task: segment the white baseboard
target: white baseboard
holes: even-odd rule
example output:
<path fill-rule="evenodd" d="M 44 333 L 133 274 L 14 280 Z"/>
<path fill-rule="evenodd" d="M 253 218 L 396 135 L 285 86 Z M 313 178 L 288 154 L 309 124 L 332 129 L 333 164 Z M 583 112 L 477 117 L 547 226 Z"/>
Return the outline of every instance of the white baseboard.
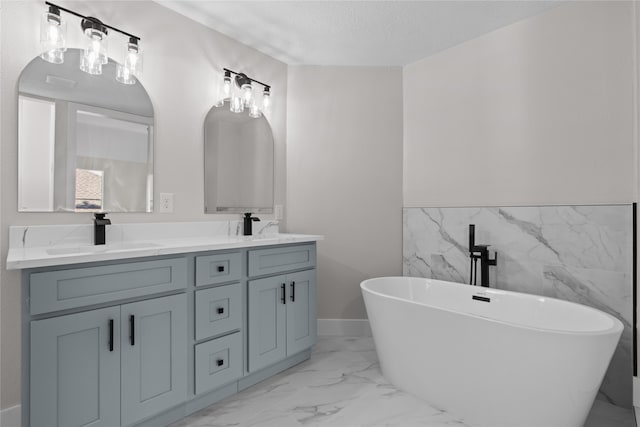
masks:
<path fill-rule="evenodd" d="M 7 408 L 0 411 L 0 427 L 20 427 L 21 423 L 21 405 L 17 405 L 12 407 Z"/>
<path fill-rule="evenodd" d="M 365 319 L 317 319 L 317 334 L 320 336 L 343 336 L 366 337 L 371 336 L 371 331 L 369 321 Z"/>

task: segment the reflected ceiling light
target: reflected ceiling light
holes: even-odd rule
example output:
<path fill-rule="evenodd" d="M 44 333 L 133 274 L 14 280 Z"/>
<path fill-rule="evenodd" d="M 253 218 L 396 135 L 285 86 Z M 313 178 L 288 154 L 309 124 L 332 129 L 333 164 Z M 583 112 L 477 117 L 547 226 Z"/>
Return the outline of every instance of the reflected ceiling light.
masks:
<path fill-rule="evenodd" d="M 98 75 L 102 73 L 102 66 L 108 63 L 109 59 L 107 49 L 107 38 L 108 30 L 112 30 L 122 34 L 129 38 L 122 64 L 118 64 L 116 80 L 124 84 L 135 84 L 142 71 L 142 58 L 139 46 L 140 38 L 104 23 L 95 17 L 88 17 L 46 1 L 44 2 L 49 8 L 48 12 L 44 14 L 41 24 L 41 44 L 43 51 L 41 56 L 44 60 L 58 64 L 64 62 L 64 58 L 66 31 L 66 23 L 60 19 L 60 10 L 81 18 L 81 28 L 87 37 L 83 55 L 80 60 L 80 70 L 93 75 Z"/>
<path fill-rule="evenodd" d="M 255 118 L 261 117 L 263 113 L 269 109 L 271 102 L 270 86 L 252 78 L 243 73 L 239 73 L 224 67 L 224 75 L 222 91 L 223 93 L 223 99 L 230 99 L 230 111 L 238 113 L 243 112 L 245 107 L 249 108 L 249 116 Z M 262 99 L 259 103 L 254 94 L 252 82 L 263 86 Z M 232 84 L 231 74 L 235 75 L 233 82 L 236 84 Z M 224 105 L 220 103 L 215 105 Z"/>
<path fill-rule="evenodd" d="M 66 50 L 66 22 L 61 19 L 59 7 L 54 6 L 50 6 L 47 13 L 46 11 L 42 16 L 40 30 L 40 42 L 42 50 L 40 57 L 49 63 L 60 64 L 64 62 L 64 53 Z"/>

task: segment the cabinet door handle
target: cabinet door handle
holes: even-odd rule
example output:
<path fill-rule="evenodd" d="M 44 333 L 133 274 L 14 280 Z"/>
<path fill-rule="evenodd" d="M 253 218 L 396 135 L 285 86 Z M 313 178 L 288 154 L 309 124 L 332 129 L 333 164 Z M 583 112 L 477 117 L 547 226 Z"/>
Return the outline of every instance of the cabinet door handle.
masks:
<path fill-rule="evenodd" d="M 224 272 L 225 268 L 225 267 L 221 265 L 217 267 L 217 271 L 220 272 Z"/>
<path fill-rule="evenodd" d="M 223 314 L 224 312 L 224 308 L 222 307 L 218 307 L 217 309 L 217 313 L 219 314 Z"/>
<path fill-rule="evenodd" d="M 295 302 L 295 281 L 292 281 L 290 287 L 291 285 L 291 294 L 290 298 L 292 302 Z"/>
<path fill-rule="evenodd" d="M 135 317 L 134 315 L 130 315 L 129 319 L 130 333 L 130 342 L 131 346 L 134 346 L 135 344 Z"/>
<path fill-rule="evenodd" d="M 286 286 L 285 283 L 282 283 L 281 288 L 281 293 L 282 291 L 281 298 L 281 302 L 282 304 L 286 304 L 285 287 Z"/>
<path fill-rule="evenodd" d="M 109 351 L 112 352 L 114 351 L 114 319 L 109 319 Z"/>
<path fill-rule="evenodd" d="M 222 359 L 217 359 L 217 366 L 222 366 L 224 364 L 224 360 Z"/>

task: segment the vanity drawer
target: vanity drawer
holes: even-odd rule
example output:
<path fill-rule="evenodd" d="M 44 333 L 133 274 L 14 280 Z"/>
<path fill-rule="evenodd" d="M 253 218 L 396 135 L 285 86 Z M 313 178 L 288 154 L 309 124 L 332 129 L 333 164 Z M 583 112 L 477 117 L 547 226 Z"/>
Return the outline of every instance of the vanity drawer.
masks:
<path fill-rule="evenodd" d="M 202 256 L 196 257 L 196 276 L 195 281 L 197 286 L 236 281 L 240 279 L 241 275 L 241 255 L 238 251 L 234 253 L 230 253 Z"/>
<path fill-rule="evenodd" d="M 236 333 L 200 344 L 195 346 L 195 393 L 198 394 L 220 387 L 242 376 L 242 347 L 241 332 Z"/>
<path fill-rule="evenodd" d="M 221 286 L 209 289 L 201 290 L 195 292 L 195 338 L 198 340 L 217 335 L 237 329 L 241 328 L 242 321 L 241 286 L 238 282 L 234 284 Z"/>
<path fill-rule="evenodd" d="M 131 263 L 33 273 L 29 275 L 30 291 L 30 311 L 32 315 L 114 301 L 118 300 L 185 288 L 187 279 L 187 264 L 184 258 L 171 259 L 137 262 Z"/>
<path fill-rule="evenodd" d="M 300 245 L 265 249 L 249 250 L 248 273 L 249 276 L 256 276 L 284 272 L 304 268 L 314 267 L 316 263 L 316 249 L 315 244 Z"/>

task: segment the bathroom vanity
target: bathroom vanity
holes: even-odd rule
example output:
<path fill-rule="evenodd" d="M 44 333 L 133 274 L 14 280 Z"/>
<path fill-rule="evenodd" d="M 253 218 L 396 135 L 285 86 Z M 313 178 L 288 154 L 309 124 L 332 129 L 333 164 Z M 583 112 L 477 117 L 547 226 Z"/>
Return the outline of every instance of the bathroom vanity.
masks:
<path fill-rule="evenodd" d="M 166 425 L 307 359 L 316 338 L 316 242 L 321 236 L 276 234 L 251 237 L 216 235 L 205 237 L 194 229 L 191 237 L 137 241 L 117 241 L 100 248 L 64 244 L 51 247 L 25 245 L 25 236 L 37 227 L 17 227 L 11 233 L 11 247 L 7 263 L 9 269 L 22 268 L 23 316 L 23 382 L 22 425 L 34 427 L 107 426 L 151 426 Z M 23 233 L 21 248 L 18 238 Z"/>

